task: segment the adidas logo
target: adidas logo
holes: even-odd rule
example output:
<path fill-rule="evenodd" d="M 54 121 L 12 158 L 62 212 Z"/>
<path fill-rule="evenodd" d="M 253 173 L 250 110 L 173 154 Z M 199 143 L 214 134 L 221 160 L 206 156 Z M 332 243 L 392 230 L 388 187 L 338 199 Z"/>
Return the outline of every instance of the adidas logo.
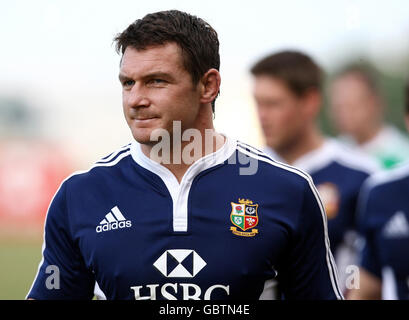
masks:
<path fill-rule="evenodd" d="M 389 219 L 385 226 L 383 230 L 383 235 L 387 238 L 391 238 L 408 237 L 409 235 L 409 224 L 406 217 L 405 213 L 401 211 L 398 211 Z"/>
<path fill-rule="evenodd" d="M 111 209 L 111 210 L 100 223 L 96 228 L 96 232 L 98 233 L 106 231 L 115 230 L 117 229 L 128 228 L 132 226 L 132 224 L 130 220 L 126 220 L 124 216 L 122 214 L 117 206 Z"/>

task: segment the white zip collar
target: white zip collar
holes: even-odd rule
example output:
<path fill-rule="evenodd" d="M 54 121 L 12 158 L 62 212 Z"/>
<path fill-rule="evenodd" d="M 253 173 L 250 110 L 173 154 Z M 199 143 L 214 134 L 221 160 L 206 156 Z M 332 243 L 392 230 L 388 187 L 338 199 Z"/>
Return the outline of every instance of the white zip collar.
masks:
<path fill-rule="evenodd" d="M 199 159 L 192 164 L 185 173 L 179 185 L 179 183 L 171 171 L 162 165 L 152 160 L 143 153 L 141 149 L 141 145 L 135 141 L 131 144 L 131 154 L 134 161 L 144 168 L 159 176 L 165 184 L 173 200 L 173 230 L 179 232 L 186 232 L 188 225 L 188 196 L 194 178 L 201 172 L 224 162 L 236 151 L 237 141 L 229 138 L 225 136 L 226 140 L 223 146 L 215 152 L 207 155 Z"/>

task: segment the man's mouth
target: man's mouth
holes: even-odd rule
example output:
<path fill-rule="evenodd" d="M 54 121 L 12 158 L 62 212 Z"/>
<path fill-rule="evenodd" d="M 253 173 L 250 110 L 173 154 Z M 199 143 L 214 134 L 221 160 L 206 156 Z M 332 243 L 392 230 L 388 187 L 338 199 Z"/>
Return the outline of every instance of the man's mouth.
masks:
<path fill-rule="evenodd" d="M 144 120 L 149 120 L 157 118 L 155 117 L 136 117 L 135 120 L 139 120 L 143 121 Z"/>
<path fill-rule="evenodd" d="M 149 123 L 154 121 L 155 120 L 159 118 L 156 117 L 136 117 L 132 120 L 138 124 L 149 124 Z"/>

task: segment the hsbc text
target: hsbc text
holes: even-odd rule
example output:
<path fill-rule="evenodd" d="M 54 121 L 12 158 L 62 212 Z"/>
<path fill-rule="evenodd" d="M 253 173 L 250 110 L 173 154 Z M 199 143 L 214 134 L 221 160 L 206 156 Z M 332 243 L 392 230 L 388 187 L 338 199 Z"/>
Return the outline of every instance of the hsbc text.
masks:
<path fill-rule="evenodd" d="M 135 300 L 155 300 L 159 299 L 174 300 L 211 300 L 211 296 L 214 290 L 219 290 L 224 291 L 227 297 L 229 294 L 229 286 L 222 285 L 218 284 L 211 286 L 202 292 L 202 288 L 197 285 L 192 283 L 166 283 L 161 286 L 161 288 L 159 284 L 151 284 L 144 286 L 134 286 L 129 288 L 134 291 Z"/>

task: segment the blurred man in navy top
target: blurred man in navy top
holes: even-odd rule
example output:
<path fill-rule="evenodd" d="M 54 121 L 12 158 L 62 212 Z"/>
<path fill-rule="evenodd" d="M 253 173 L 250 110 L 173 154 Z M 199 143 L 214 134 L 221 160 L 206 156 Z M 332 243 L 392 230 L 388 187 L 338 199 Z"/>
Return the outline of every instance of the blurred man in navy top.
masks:
<path fill-rule="evenodd" d="M 266 142 L 265 152 L 274 159 L 292 165 L 305 171 L 311 175 L 323 201 L 328 219 L 328 230 L 331 247 L 338 267 L 341 288 L 345 291 L 348 266 L 355 264 L 356 252 L 354 244 L 356 239 L 355 222 L 355 213 L 358 194 L 363 181 L 377 168 L 376 164 L 369 159 L 346 148 L 333 139 L 323 135 L 318 126 L 317 120 L 322 100 L 322 84 L 323 72 L 317 63 L 305 53 L 297 51 L 282 51 L 270 55 L 260 60 L 252 67 L 251 71 L 254 76 L 254 94 L 259 118 Z"/>
<path fill-rule="evenodd" d="M 378 173 L 372 176 L 366 181 L 361 194 L 358 219 L 362 238 L 362 247 L 360 257 L 360 288 L 351 292 L 350 299 L 409 300 L 409 166 L 409 162 L 397 166 L 389 171 Z M 409 82 L 406 87 L 406 124 L 409 129 Z"/>

